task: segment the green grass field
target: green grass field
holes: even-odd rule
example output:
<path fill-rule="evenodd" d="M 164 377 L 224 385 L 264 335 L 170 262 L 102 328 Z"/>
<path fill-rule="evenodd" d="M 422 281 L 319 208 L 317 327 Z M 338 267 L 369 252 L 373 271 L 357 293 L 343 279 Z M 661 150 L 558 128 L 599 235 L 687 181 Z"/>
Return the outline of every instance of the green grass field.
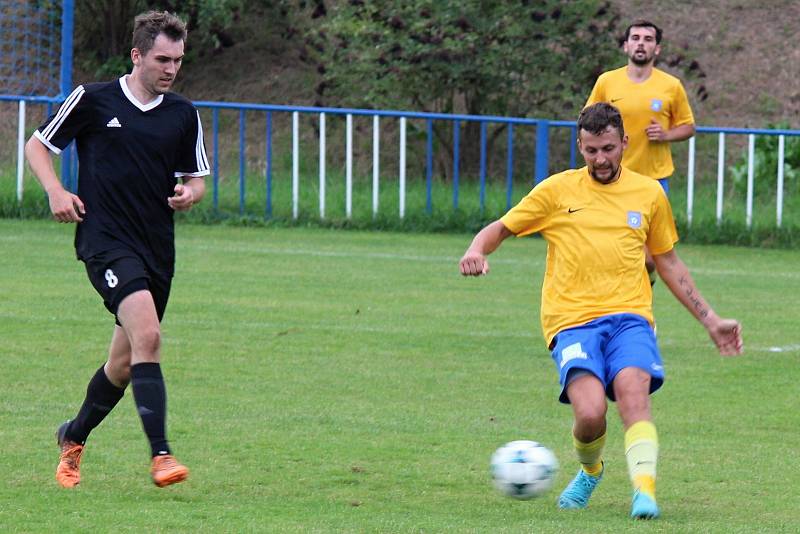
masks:
<path fill-rule="evenodd" d="M 541 239 L 510 240 L 491 259 L 492 273 L 483 279 L 463 279 L 456 264 L 472 236 L 343 231 L 303 228 L 258 228 L 182 225 L 178 229 L 178 268 L 164 329 L 163 366 L 169 390 L 169 433 L 175 454 L 193 470 L 185 484 L 159 490 L 148 481 L 148 448 L 129 393 L 91 437 L 83 461 L 83 483 L 74 490 L 59 489 L 53 477 L 58 455 L 52 432 L 80 406 L 88 379 L 103 360 L 113 321 L 91 288 L 72 248 L 72 227 L 41 220 L 0 220 L 0 341 L 0 424 L 3 440 L 0 524 L 5 532 L 329 532 L 797 532 L 800 488 L 797 475 L 797 372 L 800 355 L 797 302 L 800 292 L 799 251 L 720 247 L 678 246 L 702 290 L 719 312 L 743 321 L 746 355 L 729 359 L 719 358 L 703 330 L 658 283 L 655 297 L 661 347 L 668 374 L 664 388 L 652 398 L 660 437 L 659 497 L 663 518 L 653 523 L 633 523 L 628 517 L 630 497 L 619 422 L 612 406 L 605 479 L 586 512 L 557 511 L 556 495 L 577 469 L 571 448 L 571 410 L 557 402 L 557 376 L 538 329 L 538 304 L 545 249 Z M 498 495 L 491 486 L 488 462 L 493 449 L 508 440 L 532 438 L 552 448 L 562 463 L 555 490 L 539 500 L 519 502 Z"/>
<path fill-rule="evenodd" d="M 377 215 L 372 214 L 373 193 L 371 177 L 363 175 L 354 176 L 352 195 L 352 215 L 347 219 L 345 204 L 345 178 L 337 171 L 329 172 L 326 180 L 325 217 L 320 219 L 318 175 L 307 170 L 299 177 L 298 218 L 294 220 L 292 210 L 292 186 L 290 170 L 283 168 L 275 170 L 271 192 L 271 213 L 267 216 L 266 180 L 263 174 L 248 174 L 245 179 L 245 194 L 241 199 L 238 173 L 224 173 L 217 186 L 217 205 L 214 209 L 214 180 L 208 179 L 206 197 L 201 205 L 180 217 L 191 222 L 223 222 L 230 224 L 268 226 L 314 226 L 318 227 L 423 232 L 456 232 L 475 231 L 507 212 L 507 188 L 504 176 L 497 175 L 487 181 L 483 209 L 481 209 L 479 180 L 475 177 L 463 176 L 459 186 L 458 209 L 454 209 L 453 184 L 436 177 L 431 185 L 431 212 L 427 211 L 426 183 L 421 174 L 410 174 L 406 187 L 405 217 L 399 218 L 399 187 L 396 177 L 383 175 L 379 188 L 379 207 Z M 746 195 L 729 180 L 726 186 L 722 224 L 718 225 L 716 219 L 716 181 L 707 176 L 696 184 L 692 226 L 687 223 L 686 180 L 678 174 L 672 181 L 670 197 L 676 221 L 685 242 L 696 244 L 721 244 L 754 246 L 768 248 L 797 248 L 800 244 L 800 192 L 786 188 L 781 228 L 776 227 L 776 192 L 769 190 L 761 191 L 754 199 L 751 229 L 746 226 Z M 17 203 L 15 176 L 11 169 L 0 169 L 0 218 L 46 218 L 50 215 L 46 197 L 32 175 L 26 178 L 22 204 Z M 532 187 L 531 178 L 518 176 L 512 187 L 511 205 L 515 205 Z"/>

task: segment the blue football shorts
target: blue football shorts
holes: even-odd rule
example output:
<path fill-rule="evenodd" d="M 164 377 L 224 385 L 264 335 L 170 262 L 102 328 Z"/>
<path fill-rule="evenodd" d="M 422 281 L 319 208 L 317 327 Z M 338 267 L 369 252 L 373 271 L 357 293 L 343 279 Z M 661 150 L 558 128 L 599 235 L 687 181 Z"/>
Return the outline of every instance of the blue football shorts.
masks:
<path fill-rule="evenodd" d="M 560 376 L 561 393 L 559 399 L 563 403 L 569 404 L 566 388 L 570 380 L 582 374 L 591 373 L 603 383 L 608 398 L 614 402 L 613 380 L 620 371 L 628 366 L 642 369 L 651 375 L 650 394 L 660 388 L 664 379 L 664 370 L 652 326 L 645 318 L 635 314 L 614 314 L 598 318 L 583 325 L 562 330 L 553 339 L 552 357 Z"/>

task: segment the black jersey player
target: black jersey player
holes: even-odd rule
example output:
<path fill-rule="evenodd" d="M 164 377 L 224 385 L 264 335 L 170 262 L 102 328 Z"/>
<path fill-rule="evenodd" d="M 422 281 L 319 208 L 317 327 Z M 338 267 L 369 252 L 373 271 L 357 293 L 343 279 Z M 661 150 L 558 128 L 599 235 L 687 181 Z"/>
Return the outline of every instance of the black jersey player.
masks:
<path fill-rule="evenodd" d="M 62 453 L 55 477 L 63 487 L 73 487 L 80 482 L 80 461 L 88 435 L 118 403 L 129 383 L 152 452 L 151 475 L 155 484 L 161 487 L 185 480 L 190 472 L 173 457 L 166 436 L 166 390 L 160 366 L 160 327 L 169 295 L 175 260 L 173 212 L 188 210 L 205 196 L 204 177 L 209 171 L 199 114 L 190 101 L 170 91 L 184 54 L 185 23 L 170 13 L 150 11 L 135 18 L 131 52 L 132 72 L 115 81 L 79 85 L 52 116 L 34 132 L 25 149 L 30 165 L 46 192 L 54 219 L 66 223 L 77 223 L 75 246 L 78 258 L 84 262 L 88 277 L 116 321 L 106 363 L 98 369 L 88 384 L 86 397 L 76 416 L 59 427 L 56 435 Z M 50 154 L 62 151 L 75 139 L 79 158 L 79 181 L 77 195 L 65 190 L 55 174 Z"/>

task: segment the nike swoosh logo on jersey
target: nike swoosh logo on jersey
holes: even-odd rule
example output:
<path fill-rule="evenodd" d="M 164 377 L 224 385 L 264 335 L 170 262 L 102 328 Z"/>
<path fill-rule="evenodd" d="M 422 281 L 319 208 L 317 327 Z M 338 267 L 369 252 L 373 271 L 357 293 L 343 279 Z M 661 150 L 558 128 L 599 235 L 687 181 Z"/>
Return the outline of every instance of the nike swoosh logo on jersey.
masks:
<path fill-rule="evenodd" d="M 122 126 L 117 117 L 114 117 L 105 125 L 110 128 L 113 127 L 120 127 Z"/>
<path fill-rule="evenodd" d="M 617 102 L 618 101 L 624 98 L 625 97 L 618 97 L 620 98 L 611 99 L 610 102 L 611 103 Z"/>
<path fill-rule="evenodd" d="M 574 208 L 568 208 L 568 213 L 574 213 L 582 210 L 586 208 L 578 208 L 572 209 Z"/>

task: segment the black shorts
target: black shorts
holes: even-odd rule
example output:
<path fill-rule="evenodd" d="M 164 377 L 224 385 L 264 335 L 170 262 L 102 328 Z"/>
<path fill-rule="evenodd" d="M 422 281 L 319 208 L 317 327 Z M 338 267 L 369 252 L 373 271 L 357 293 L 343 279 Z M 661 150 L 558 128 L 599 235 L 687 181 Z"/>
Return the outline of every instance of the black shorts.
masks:
<path fill-rule="evenodd" d="M 137 291 L 146 290 L 150 292 L 153 298 L 159 321 L 163 318 L 169 296 L 172 277 L 148 266 L 144 260 L 134 252 L 126 250 L 112 250 L 97 254 L 84 260 L 89 279 L 96 290 L 103 298 L 105 307 L 116 317 L 119 305 L 125 297 Z"/>

